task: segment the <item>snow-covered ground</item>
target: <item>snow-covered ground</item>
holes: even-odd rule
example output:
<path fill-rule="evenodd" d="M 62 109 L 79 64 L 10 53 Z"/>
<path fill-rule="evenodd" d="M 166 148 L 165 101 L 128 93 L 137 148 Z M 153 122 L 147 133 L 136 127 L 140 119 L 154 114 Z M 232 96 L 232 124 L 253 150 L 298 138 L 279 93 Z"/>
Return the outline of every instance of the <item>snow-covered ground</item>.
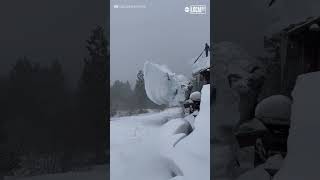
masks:
<path fill-rule="evenodd" d="M 206 180 L 210 180 L 210 88 L 210 84 L 203 87 L 201 94 L 201 102 L 200 111 L 194 122 L 193 131 L 191 125 L 183 116 L 182 108 L 170 108 L 164 111 L 157 113 L 149 113 L 136 116 L 123 117 L 119 118 L 113 118 L 111 122 L 111 142 L 110 146 L 111 154 L 111 173 L 111 180 L 127 180 L 128 178 L 132 180 L 171 180 L 175 179 L 186 180 L 192 180 L 197 179 Z"/>
<path fill-rule="evenodd" d="M 84 172 L 73 172 L 56 174 L 37 176 L 27 177 L 23 178 L 13 177 L 5 177 L 4 180 L 69 180 L 73 179 L 82 180 L 102 180 L 107 179 L 108 176 L 109 178 L 109 174 L 108 167 L 106 166 L 97 166 L 92 169 L 92 170 Z"/>
<path fill-rule="evenodd" d="M 161 133 L 161 127 L 170 120 L 181 117 L 182 113 L 181 108 L 171 108 L 159 113 L 151 113 L 135 116 L 116 118 L 112 119 L 110 126 L 110 133 L 111 137 L 110 152 L 111 159 L 110 160 L 111 165 L 110 170 L 110 176 L 112 180 L 125 180 L 129 179 L 134 180 L 169 180 L 172 176 L 172 172 L 166 159 L 162 157 L 160 151 L 163 144 Z"/>

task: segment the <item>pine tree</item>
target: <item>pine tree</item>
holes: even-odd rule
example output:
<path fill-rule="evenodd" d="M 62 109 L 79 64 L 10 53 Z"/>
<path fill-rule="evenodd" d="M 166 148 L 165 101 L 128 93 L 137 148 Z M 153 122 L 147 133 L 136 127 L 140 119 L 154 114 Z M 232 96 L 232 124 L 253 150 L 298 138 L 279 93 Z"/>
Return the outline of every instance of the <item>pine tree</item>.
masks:
<path fill-rule="evenodd" d="M 108 104 L 109 88 L 107 83 L 109 73 L 107 71 L 109 53 L 108 55 L 107 42 L 104 30 L 102 27 L 98 26 L 93 30 L 91 35 L 87 41 L 87 49 L 89 53 L 89 57 L 84 60 L 85 63 L 79 84 L 79 116 L 80 121 L 79 124 L 78 132 L 82 138 L 80 143 L 85 146 L 86 149 L 95 151 L 97 159 L 101 162 L 106 162 L 105 152 L 109 144 L 109 137 L 107 137 L 107 131 L 109 124 L 106 120 L 108 116 Z"/>
<path fill-rule="evenodd" d="M 142 70 L 140 70 L 137 75 L 137 78 L 134 90 L 134 95 L 136 104 L 136 108 L 140 110 L 141 110 L 147 106 L 147 97 L 145 89 L 144 79 L 144 75 Z"/>

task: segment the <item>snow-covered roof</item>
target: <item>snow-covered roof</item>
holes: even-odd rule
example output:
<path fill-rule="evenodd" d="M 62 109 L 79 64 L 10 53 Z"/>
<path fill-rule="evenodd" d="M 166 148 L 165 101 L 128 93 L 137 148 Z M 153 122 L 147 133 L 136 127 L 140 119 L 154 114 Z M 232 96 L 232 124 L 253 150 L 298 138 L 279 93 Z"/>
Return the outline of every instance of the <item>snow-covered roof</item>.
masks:
<path fill-rule="evenodd" d="M 268 25 L 267 32 L 265 32 L 266 37 L 271 37 L 276 33 L 278 33 L 285 29 L 289 27 L 294 28 L 304 24 L 305 22 L 312 21 L 312 19 L 317 18 L 320 16 L 320 1 L 310 0 L 279 0 L 271 7 L 266 10 L 266 13 L 270 19 L 270 24 Z"/>
<path fill-rule="evenodd" d="M 272 37 L 279 35 L 281 33 L 290 34 L 295 32 L 302 28 L 307 27 L 305 26 L 310 27 L 312 24 L 320 22 L 320 18 L 319 16 L 317 17 L 310 17 L 304 20 L 305 21 L 296 22 L 291 24 L 287 24 L 287 25 L 279 23 L 275 25 L 272 31 L 271 30 L 269 35 L 268 33 L 267 36 Z"/>
<path fill-rule="evenodd" d="M 207 57 L 200 57 L 192 66 L 192 73 L 195 74 L 196 74 L 203 71 L 208 69 L 209 67 L 210 69 L 210 55 Z"/>

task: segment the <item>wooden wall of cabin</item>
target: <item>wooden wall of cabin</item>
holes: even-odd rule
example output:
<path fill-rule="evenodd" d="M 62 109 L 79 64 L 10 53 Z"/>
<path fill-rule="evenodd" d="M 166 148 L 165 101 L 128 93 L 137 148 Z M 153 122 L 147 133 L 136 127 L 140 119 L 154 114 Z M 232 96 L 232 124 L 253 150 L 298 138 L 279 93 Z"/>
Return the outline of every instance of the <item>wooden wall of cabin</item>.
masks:
<path fill-rule="evenodd" d="M 302 74 L 316 71 L 320 71 L 320 32 L 305 32 L 298 35 L 292 36 L 287 39 L 285 47 L 283 45 L 282 50 L 284 51 L 286 50 L 284 58 L 281 59 L 283 66 L 282 71 L 283 75 L 282 84 L 282 88 L 283 94 L 290 95 L 295 85 L 296 80 L 298 76 Z"/>
<path fill-rule="evenodd" d="M 306 73 L 318 71 L 320 70 L 320 32 L 310 32 L 306 34 L 304 40 L 305 45 L 304 47 L 305 55 L 304 57 L 303 72 Z"/>
<path fill-rule="evenodd" d="M 283 70 L 282 94 L 284 94 L 290 96 L 292 91 L 294 87 L 297 76 L 301 74 L 302 70 L 301 66 L 303 61 L 304 52 L 303 43 L 299 41 L 291 40 L 293 39 L 288 39 L 286 47 L 286 56 L 285 60 L 282 60 L 284 64 Z"/>

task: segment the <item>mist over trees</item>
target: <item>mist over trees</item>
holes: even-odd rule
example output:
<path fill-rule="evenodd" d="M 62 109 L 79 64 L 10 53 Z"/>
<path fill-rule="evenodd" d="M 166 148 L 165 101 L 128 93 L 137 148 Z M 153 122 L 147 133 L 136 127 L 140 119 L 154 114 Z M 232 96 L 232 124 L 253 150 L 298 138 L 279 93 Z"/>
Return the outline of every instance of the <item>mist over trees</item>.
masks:
<path fill-rule="evenodd" d="M 109 133 L 107 133 L 108 124 L 108 106 L 109 88 L 108 84 L 109 74 L 107 69 L 108 67 L 109 54 L 107 49 L 108 43 L 105 36 L 105 32 L 103 28 L 98 26 L 91 33 L 85 45 L 88 51 L 88 57 L 79 60 L 84 62 L 81 76 L 79 79 L 78 87 L 74 88 L 67 86 L 65 73 L 59 59 L 52 60 L 50 64 L 45 66 L 27 57 L 19 58 L 13 65 L 9 74 L 0 77 L 0 133 L 0 152 L 1 156 L 0 165 L 0 172 L 3 174 L 9 174 L 22 169 L 28 169 L 23 172 L 27 175 L 34 175 L 41 172 L 37 168 L 43 166 L 41 173 L 68 171 L 75 168 L 107 163 L 107 148 L 109 145 Z"/>
<path fill-rule="evenodd" d="M 165 106 L 160 106 L 154 103 L 148 98 L 145 90 L 144 79 L 144 75 L 142 70 L 138 71 L 135 85 L 132 88 L 128 81 L 124 82 L 117 80 L 111 85 L 110 90 L 110 104 L 111 116 L 116 115 L 117 111 L 125 111 L 129 113 L 127 114 L 135 114 L 147 112 L 146 109 L 163 109 L 164 107 Z"/>

